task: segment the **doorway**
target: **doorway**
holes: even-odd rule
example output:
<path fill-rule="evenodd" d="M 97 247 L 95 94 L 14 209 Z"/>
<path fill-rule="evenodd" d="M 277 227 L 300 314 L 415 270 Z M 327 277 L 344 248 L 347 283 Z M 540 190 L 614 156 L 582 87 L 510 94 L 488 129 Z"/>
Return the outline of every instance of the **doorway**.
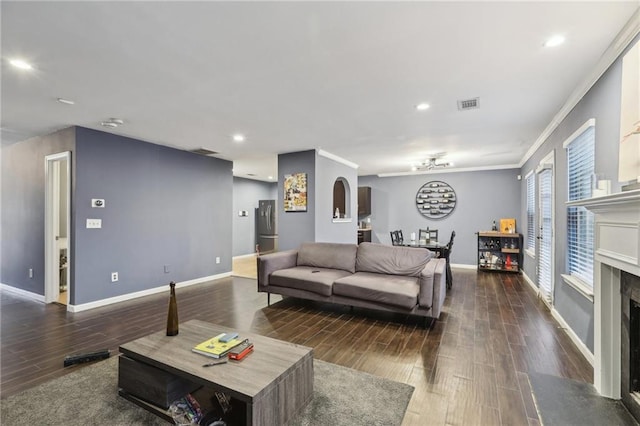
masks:
<path fill-rule="evenodd" d="M 542 160 L 536 170 L 538 185 L 538 214 L 537 223 L 539 224 L 538 237 L 537 273 L 538 285 L 541 297 L 551 307 L 554 302 L 554 202 L 554 154 L 553 150 L 549 155 Z"/>
<path fill-rule="evenodd" d="M 71 254 L 70 246 L 71 214 L 70 204 L 71 186 L 71 151 L 45 156 L 45 303 L 57 302 L 68 306 L 70 302 L 71 283 L 70 276 Z"/>

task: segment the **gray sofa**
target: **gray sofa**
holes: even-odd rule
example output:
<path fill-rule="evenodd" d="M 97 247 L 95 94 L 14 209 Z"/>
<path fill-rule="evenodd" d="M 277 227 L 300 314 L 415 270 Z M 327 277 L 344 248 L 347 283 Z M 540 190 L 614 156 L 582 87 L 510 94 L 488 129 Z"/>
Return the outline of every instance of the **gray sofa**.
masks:
<path fill-rule="evenodd" d="M 258 257 L 258 292 L 267 292 L 269 304 L 271 293 L 287 296 L 408 314 L 439 319 L 446 294 L 446 260 L 435 258 L 433 252 L 426 249 L 384 245 L 364 242 L 360 244 L 318 243 L 303 243 L 298 250 L 282 251 Z"/>

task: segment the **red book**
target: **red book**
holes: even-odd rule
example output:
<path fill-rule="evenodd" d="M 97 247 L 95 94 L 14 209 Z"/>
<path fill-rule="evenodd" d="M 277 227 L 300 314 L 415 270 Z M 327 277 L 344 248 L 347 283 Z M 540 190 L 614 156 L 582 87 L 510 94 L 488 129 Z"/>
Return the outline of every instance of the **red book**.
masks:
<path fill-rule="evenodd" d="M 240 360 L 253 351 L 254 344 L 247 342 L 239 345 L 234 348 L 230 351 L 228 355 L 229 359 L 236 360 Z"/>

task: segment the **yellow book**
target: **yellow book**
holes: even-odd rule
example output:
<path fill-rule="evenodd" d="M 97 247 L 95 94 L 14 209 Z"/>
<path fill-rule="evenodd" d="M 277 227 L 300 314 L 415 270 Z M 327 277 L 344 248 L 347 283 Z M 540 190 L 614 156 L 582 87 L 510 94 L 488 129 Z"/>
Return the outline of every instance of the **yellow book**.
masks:
<path fill-rule="evenodd" d="M 214 358 L 220 358 L 226 356 L 229 351 L 236 346 L 243 342 L 244 339 L 235 338 L 227 342 L 221 342 L 219 339 L 226 334 L 222 333 L 195 346 L 192 350 L 194 352 Z"/>

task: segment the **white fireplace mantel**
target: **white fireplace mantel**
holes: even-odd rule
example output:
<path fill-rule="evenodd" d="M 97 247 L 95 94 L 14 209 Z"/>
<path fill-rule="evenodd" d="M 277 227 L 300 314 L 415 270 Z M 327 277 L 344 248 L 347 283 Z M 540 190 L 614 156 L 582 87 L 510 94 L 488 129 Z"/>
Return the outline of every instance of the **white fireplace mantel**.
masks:
<path fill-rule="evenodd" d="M 568 202 L 566 206 L 582 206 L 595 213 L 594 299 L 594 384 L 598 392 L 604 396 L 615 399 L 620 399 L 621 391 L 621 312 L 620 269 L 640 277 L 640 189 L 577 201 Z"/>

